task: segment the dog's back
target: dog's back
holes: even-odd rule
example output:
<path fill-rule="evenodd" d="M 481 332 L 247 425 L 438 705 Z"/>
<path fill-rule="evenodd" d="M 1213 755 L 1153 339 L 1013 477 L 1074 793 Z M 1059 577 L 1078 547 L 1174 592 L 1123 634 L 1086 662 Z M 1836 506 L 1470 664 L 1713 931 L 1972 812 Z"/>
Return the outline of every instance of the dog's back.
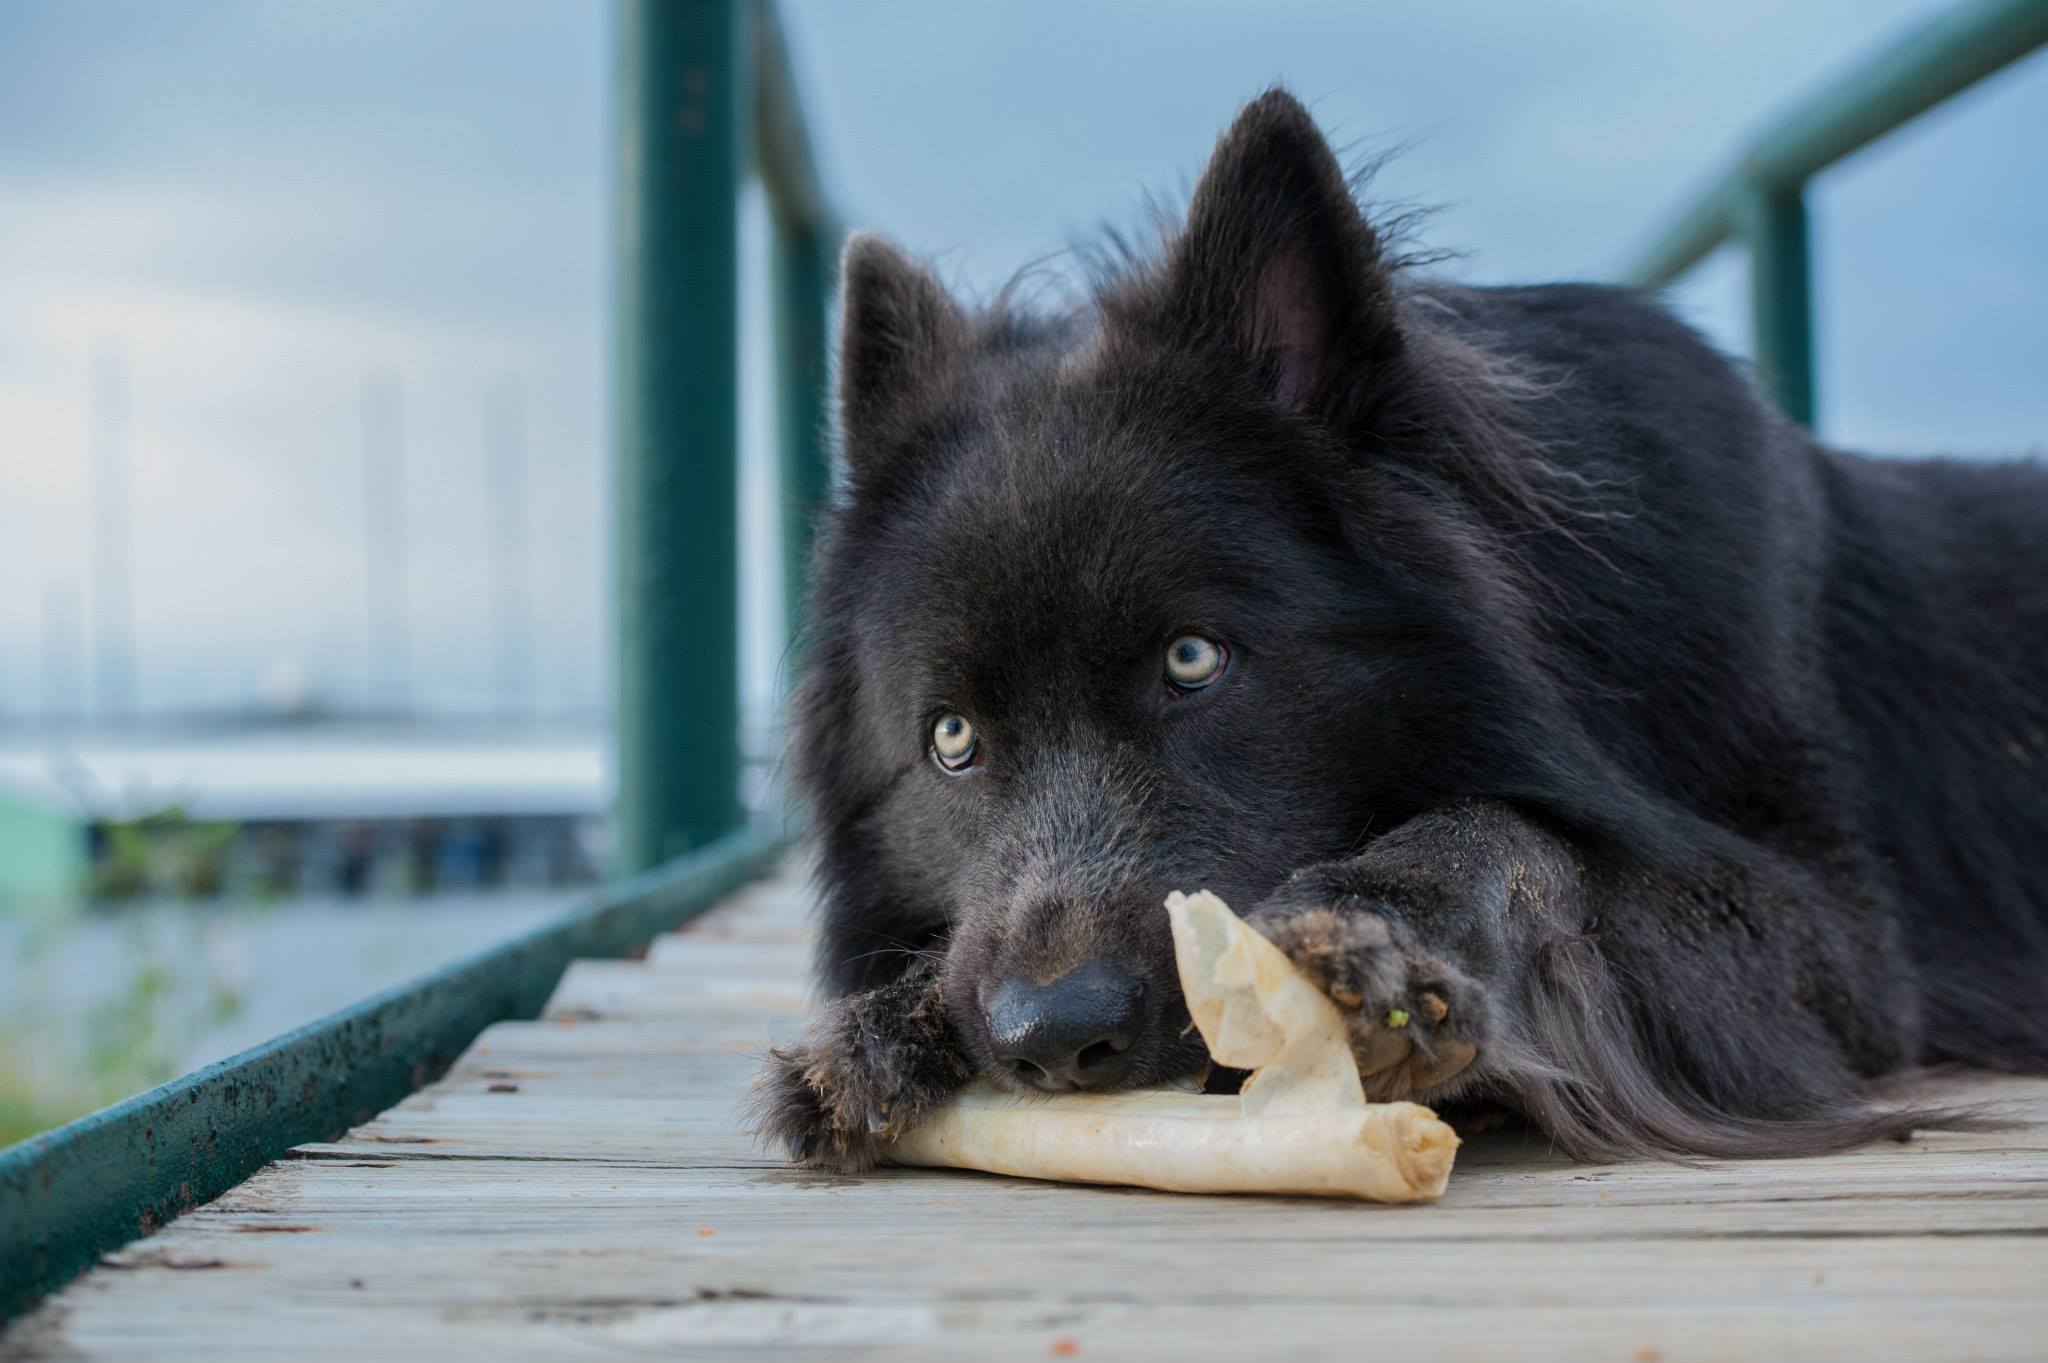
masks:
<path fill-rule="evenodd" d="M 1879 461 L 1826 451 L 1819 456 L 1828 497 L 1830 549 L 1822 638 L 1864 786 L 1868 836 L 1905 905 L 1929 1020 L 1927 1058 L 2013 1067 L 2048 1065 L 2048 827 L 2048 510 L 2048 473 L 2033 462 Z"/>
<path fill-rule="evenodd" d="M 2048 1064 L 2048 1012 L 2035 1001 L 2048 986 L 2048 625 L 2048 471 L 2036 460 L 1878 459 L 1824 447 L 1773 415 L 1738 372 L 1648 297 L 1595 285 L 1446 291 L 1462 327 L 1555 383 L 1531 458 L 1558 462 L 1612 493 L 1596 513 L 1613 519 L 1590 533 L 1607 565 L 1555 551 L 1543 571 L 1570 584 L 1573 635 L 1600 621 L 1584 681 L 1598 708 L 1620 707 L 1630 733 L 1667 735 L 1672 798 L 1693 801 L 1720 824 L 1798 825 L 1806 800 L 1771 808 L 1770 789 L 1818 779 L 1848 825 L 1809 829 L 1817 845 L 1846 837 L 1905 916 L 1930 1021 L 1925 1059 L 2009 1065 Z M 1706 747 L 1763 752 L 1781 771 L 1765 781 L 1747 758 L 1716 764 Z M 1625 560 L 1629 589 L 1602 588 L 1602 574 Z M 1821 744 L 1808 771 L 1792 770 L 1797 744 Z"/>

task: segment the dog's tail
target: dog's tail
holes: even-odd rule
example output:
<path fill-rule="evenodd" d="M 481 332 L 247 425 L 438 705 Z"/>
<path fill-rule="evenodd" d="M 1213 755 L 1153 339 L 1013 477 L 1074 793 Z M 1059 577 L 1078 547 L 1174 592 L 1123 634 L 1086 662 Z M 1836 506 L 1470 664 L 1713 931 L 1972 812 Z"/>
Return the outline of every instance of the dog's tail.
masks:
<path fill-rule="evenodd" d="M 1547 1133 L 1562 1152 L 1582 1161 L 1649 1158 L 1688 1163 L 1719 1159 L 1813 1157 L 1885 1140 L 1904 1141 L 1925 1130 L 1978 1131 L 2011 1129 L 2016 1120 L 1989 1104 L 1930 1105 L 1897 1099 L 1897 1083 L 1879 1087 L 1840 1069 L 1829 1084 L 1803 1074 L 1760 1105 L 1750 1098 L 1741 1109 L 1699 1091 L 1680 1077 L 1685 1069 L 1674 1057 L 1657 1055 L 1635 1006 L 1617 987 L 1597 945 L 1583 936 L 1554 940 L 1539 951 L 1531 989 L 1523 1001 L 1525 1049 L 1501 1060 L 1501 1075 L 1514 1103 Z M 1756 1089 L 1730 1084 L 1730 1092 Z"/>

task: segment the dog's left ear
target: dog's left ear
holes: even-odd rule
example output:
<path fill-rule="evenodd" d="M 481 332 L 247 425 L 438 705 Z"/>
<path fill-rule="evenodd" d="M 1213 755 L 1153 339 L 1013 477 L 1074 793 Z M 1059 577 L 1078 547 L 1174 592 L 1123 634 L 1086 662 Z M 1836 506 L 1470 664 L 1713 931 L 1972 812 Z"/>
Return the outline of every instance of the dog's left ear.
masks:
<path fill-rule="evenodd" d="M 1191 201 L 1186 229 L 1169 251 L 1165 271 L 1167 326 L 1179 334 L 1232 349 L 1253 367 L 1278 403 L 1343 424 L 1362 404 L 1372 376 L 1401 351 L 1389 275 L 1380 242 L 1358 209 L 1345 175 L 1309 113 L 1289 92 L 1275 88 L 1246 106 L 1220 141 Z"/>

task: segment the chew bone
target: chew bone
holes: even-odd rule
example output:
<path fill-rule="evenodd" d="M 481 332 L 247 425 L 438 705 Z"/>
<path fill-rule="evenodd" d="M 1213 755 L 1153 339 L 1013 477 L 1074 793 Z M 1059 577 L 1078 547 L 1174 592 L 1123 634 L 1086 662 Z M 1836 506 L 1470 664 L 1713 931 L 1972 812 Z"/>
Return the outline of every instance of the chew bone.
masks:
<path fill-rule="evenodd" d="M 1133 1185 L 1183 1192 L 1261 1192 L 1343 1196 L 1395 1203 L 1434 1200 L 1445 1187 L 1458 1139 L 1428 1108 L 1411 1103 L 1366 1103 L 1343 1018 L 1322 992 L 1300 977 L 1285 956 L 1212 894 L 1172 895 L 1167 901 L 1183 990 L 1192 1015 L 1216 1062 L 1256 1071 L 1237 1096 L 1151 1090 L 1109 1095 L 1024 1096 L 977 1084 L 892 1144 L 888 1158 L 900 1164 L 969 1168 L 1033 1178 Z"/>

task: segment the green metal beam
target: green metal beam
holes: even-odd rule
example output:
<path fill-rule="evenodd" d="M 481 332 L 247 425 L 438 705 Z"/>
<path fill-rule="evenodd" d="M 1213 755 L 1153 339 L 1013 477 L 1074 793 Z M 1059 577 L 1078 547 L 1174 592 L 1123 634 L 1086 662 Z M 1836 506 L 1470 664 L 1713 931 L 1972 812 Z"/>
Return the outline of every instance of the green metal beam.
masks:
<path fill-rule="evenodd" d="M 1895 128 L 2048 43 L 2048 0 L 1966 0 L 1909 32 L 1784 116 L 1757 137 L 1735 167 L 1695 199 L 1621 275 L 1626 281 L 1648 287 L 1669 282 L 1740 231 L 1745 187 L 1796 189 L 1809 178 Z"/>
<path fill-rule="evenodd" d="M 113 1250 L 218 1196 L 294 1146 L 333 1138 L 401 1100 L 445 1070 L 484 1028 L 498 1021 L 536 1017 L 571 959 L 623 955 L 701 911 L 772 865 L 783 844 L 773 832 L 747 828 L 651 875 L 626 882 L 561 920 L 211 1066 L 0 1152 L 0 1321 L 12 1318 Z"/>
<path fill-rule="evenodd" d="M 759 0 L 755 6 L 756 22 L 755 70 L 756 160 L 777 223 L 806 229 L 827 240 L 836 240 L 842 233 L 815 162 L 803 108 L 777 8 L 771 0 Z"/>
<path fill-rule="evenodd" d="M 801 628 L 812 529 L 832 494 L 827 400 L 829 392 L 829 318 L 842 231 L 818 174 L 785 38 L 774 5 L 764 0 L 758 7 L 756 106 L 758 165 L 774 222 L 773 271 L 777 407 L 781 454 L 782 540 L 787 622 L 793 636 Z"/>
<path fill-rule="evenodd" d="M 831 496 L 831 468 L 827 424 L 829 302 L 836 266 L 836 242 L 811 229 L 777 224 L 774 243 L 776 357 L 781 457 L 782 544 L 788 629 L 794 638 L 804 619 L 808 562 L 814 524 Z"/>
<path fill-rule="evenodd" d="M 1754 370 L 1785 416 L 1810 428 L 1816 415 L 1809 233 L 1803 195 L 1798 188 L 1778 189 L 1751 186 L 1740 202 L 1740 235 L 1750 254 Z"/>
<path fill-rule="evenodd" d="M 738 403 L 737 201 L 751 116 L 751 26 L 739 0 L 621 0 L 619 249 L 618 652 L 618 867 L 624 875 L 643 871 L 739 826 L 738 562 L 737 497 Z"/>
<path fill-rule="evenodd" d="M 1686 208 L 1621 275 L 1625 282 L 1651 288 L 1669 283 L 1725 242 L 1738 239 L 1750 251 L 1753 351 L 1758 375 L 1789 417 L 1810 427 L 1815 411 L 1809 235 L 1803 189 L 1809 178 L 1909 120 L 2048 42 L 2048 0 L 1967 0 L 1905 35 L 1786 115 L 1757 138 L 1736 166 Z"/>
<path fill-rule="evenodd" d="M 2048 3 L 2043 0 L 1963 0 L 1908 33 L 1792 111 L 1755 145 L 1745 175 L 1752 181 L 1780 188 L 1793 187 L 2048 42 Z"/>
<path fill-rule="evenodd" d="M 1722 181 L 1693 201 L 1620 275 L 1622 282 L 1639 287 L 1660 287 L 1680 277 L 1734 235 L 1744 183 L 1732 178 Z"/>

